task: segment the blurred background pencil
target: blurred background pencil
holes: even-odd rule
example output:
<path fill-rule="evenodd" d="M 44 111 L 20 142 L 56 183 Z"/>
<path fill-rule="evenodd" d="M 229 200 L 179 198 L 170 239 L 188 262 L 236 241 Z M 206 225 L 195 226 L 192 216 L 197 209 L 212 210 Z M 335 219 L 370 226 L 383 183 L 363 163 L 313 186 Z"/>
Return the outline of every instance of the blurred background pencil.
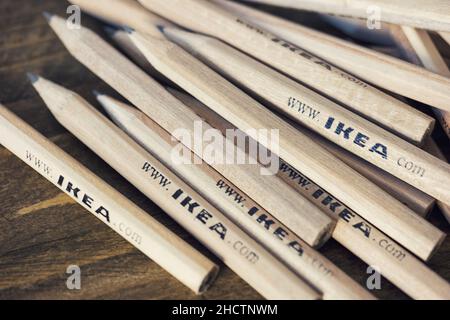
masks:
<path fill-rule="evenodd" d="M 245 0 L 251 2 L 270 4 L 289 8 L 320 12 L 338 15 L 349 16 L 366 19 L 368 14 L 372 14 L 382 21 L 388 22 L 401 25 L 407 25 L 425 29 L 440 31 L 450 31 L 450 5 L 448 1 L 444 0 L 429 0 L 425 1 L 417 0 L 397 0 L 393 1 L 375 0 L 355 0 L 350 2 L 337 0 Z"/>

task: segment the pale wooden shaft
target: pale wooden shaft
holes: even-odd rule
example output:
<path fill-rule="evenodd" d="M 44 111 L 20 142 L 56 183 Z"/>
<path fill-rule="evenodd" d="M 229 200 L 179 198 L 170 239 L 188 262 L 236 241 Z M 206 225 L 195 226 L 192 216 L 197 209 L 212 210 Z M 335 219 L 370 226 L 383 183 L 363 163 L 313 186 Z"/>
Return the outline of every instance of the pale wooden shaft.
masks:
<path fill-rule="evenodd" d="M 221 6 L 262 28 L 275 34 L 283 39 L 299 46 L 337 65 L 370 82 L 394 92 L 408 97 L 430 103 L 430 100 L 424 101 L 431 94 L 430 90 L 441 91 L 447 82 L 434 74 L 398 59 L 380 53 L 375 51 L 323 33 L 249 7 L 225 0 L 212 0 Z M 395 107 L 387 106 L 374 110 L 367 108 L 358 108 L 357 111 L 383 126 L 415 143 L 420 144 L 429 134 L 433 127 L 433 118 L 399 101 Z M 423 85 L 424 81 L 433 84 L 433 89 Z M 415 90 L 410 90 L 411 85 L 415 85 Z M 418 125 L 410 126 L 411 121 Z M 387 67 L 391 72 L 385 73 Z"/>
<path fill-rule="evenodd" d="M 99 178 L 78 162 L 0 104 L 0 143 L 39 173 L 68 195 L 147 256 L 196 293 L 203 293 L 215 278 L 218 271 L 217 266 L 157 221 Z"/>
<path fill-rule="evenodd" d="M 92 150 L 154 202 L 223 261 L 229 267 L 264 297 L 270 299 L 318 299 L 318 293 L 283 265 L 190 187 L 134 141 L 82 98 L 73 92 L 41 78 L 33 85 L 58 121 Z"/>
<path fill-rule="evenodd" d="M 73 30 L 66 29 L 66 21 L 58 17 L 51 17 L 49 23 L 72 55 L 156 122 L 167 131 L 172 133 L 180 129 L 186 130 L 195 140 L 203 142 L 203 130 L 195 130 L 196 124 L 202 126 L 202 120 L 196 114 L 166 91 L 163 87 L 147 75 L 89 29 L 84 28 Z M 251 166 L 247 169 L 243 169 L 236 165 L 221 165 L 221 173 L 269 211 L 311 246 L 318 246 L 328 239 L 334 226 L 334 222 L 304 198 L 290 196 L 293 191 L 285 183 L 275 176 L 262 176 L 256 166 Z"/>
<path fill-rule="evenodd" d="M 290 79 L 272 69 L 218 40 L 175 29 L 166 28 L 164 32 L 173 40 L 191 52 L 218 72 L 266 101 L 277 110 L 283 113 L 351 152 L 384 170 L 427 193 L 435 195 L 440 193 L 435 189 L 440 186 L 444 188 L 450 180 L 450 166 L 413 145 L 375 125 Z M 424 173 L 419 173 L 400 167 L 401 159 L 406 159 L 422 169 Z M 384 154 L 377 153 L 376 146 L 386 149 Z"/>
<path fill-rule="evenodd" d="M 368 115 L 372 119 L 386 118 L 386 114 L 391 120 L 380 120 L 388 123 L 393 127 L 401 127 L 407 132 L 402 134 L 406 136 L 412 136 L 413 141 L 421 141 L 424 135 L 428 134 L 432 127 L 420 125 L 418 130 L 407 126 L 404 120 L 406 114 L 414 114 L 424 117 L 421 113 L 412 109 L 404 103 L 346 72 L 286 41 L 248 22 L 238 16 L 211 2 L 188 0 L 184 1 L 174 0 L 170 1 L 152 0 L 140 1 L 150 9 L 188 28 L 217 37 L 273 67 L 333 98 L 355 111 Z M 447 110 L 450 110 L 450 90 L 432 90 L 432 98 L 439 99 Z M 446 89 L 450 88 L 450 83 L 443 87 L 438 80 L 433 83 Z M 427 116 L 428 125 L 432 124 L 432 120 Z M 181 11 L 188 12 L 180 16 Z M 184 8 L 176 11 L 175 8 Z"/>
<path fill-rule="evenodd" d="M 350 16 L 363 19 L 374 19 L 397 24 L 408 25 L 424 29 L 429 29 L 439 31 L 450 31 L 450 3 L 446 0 L 393 0 L 354 0 L 350 1 L 342 0 L 248 0 L 246 1 L 269 4 L 291 8 L 346 16 Z"/>
<path fill-rule="evenodd" d="M 157 70 L 176 83 L 257 141 L 271 151 L 272 144 L 268 141 L 260 138 L 254 129 L 279 129 L 279 156 L 297 168 L 302 169 L 319 183 L 331 191 L 349 206 L 423 259 L 428 259 L 430 255 L 443 240 L 444 234 L 438 229 L 417 215 L 411 210 L 339 160 L 261 105 L 176 45 L 167 43 L 156 38 L 133 33 L 132 39 L 138 47 Z M 441 190 L 446 194 L 450 190 Z M 365 199 L 364 204 L 359 199 Z"/>
<path fill-rule="evenodd" d="M 354 155 L 333 143 L 322 138 L 304 129 L 297 125 L 296 128 L 309 135 L 318 143 L 361 174 L 376 184 L 381 188 L 406 205 L 417 214 L 426 218 L 433 208 L 435 203 L 435 199 L 388 173 L 380 169 L 366 161 Z"/>
<path fill-rule="evenodd" d="M 328 214 L 338 219 L 337 226 L 333 233 L 333 238 L 369 265 L 378 266 L 385 277 L 403 291 L 413 298 L 418 299 L 448 299 L 450 294 L 449 285 L 445 280 L 435 273 L 408 251 L 355 212 L 331 194 L 285 162 L 281 162 L 278 175 L 281 177 L 301 194 L 305 196 Z M 234 127 L 231 123 L 222 118 L 198 101 L 190 96 L 171 90 L 178 98 L 194 110 L 209 123 L 223 132 Z"/>
<path fill-rule="evenodd" d="M 442 152 L 439 147 L 436 143 L 432 138 L 429 138 L 426 142 L 424 146 L 424 149 L 431 154 L 443 160 L 444 161 L 448 162 L 447 158 L 446 157 Z M 437 201 L 437 204 L 440 210 L 450 224 L 450 206 L 440 201 Z"/>
<path fill-rule="evenodd" d="M 141 112 L 136 109 L 104 95 L 99 95 L 97 98 L 115 123 L 131 136 L 137 142 L 156 157 L 164 164 L 169 167 L 182 179 L 189 182 L 193 188 L 242 228 L 250 235 L 266 247 L 286 265 L 309 281 L 323 293 L 323 299 L 373 299 L 374 297 L 327 259 L 309 246 L 275 218 L 205 162 L 201 162 L 193 152 L 186 150 L 194 163 L 175 163 L 173 151 L 179 142 L 172 140 L 170 134 Z"/>
<path fill-rule="evenodd" d="M 421 68 L 401 60 L 349 42 L 254 9 L 233 2 L 221 0 L 214 0 L 222 6 L 264 29 L 274 33 L 285 40 L 299 46 L 369 82 L 395 93 L 432 105 L 441 103 L 448 104 L 448 97 L 443 96 L 450 86 L 450 80 L 446 79 L 431 72 L 427 72 Z M 382 108 L 373 109 L 357 108 L 358 112 L 388 129 L 419 145 L 432 131 L 434 124 L 433 118 L 403 103 L 399 102 L 396 106 L 387 105 Z M 442 97 L 441 102 L 437 101 L 438 96 Z"/>
<path fill-rule="evenodd" d="M 108 35 L 119 48 L 123 52 L 136 64 L 149 75 L 153 78 L 159 82 L 173 87 L 177 87 L 175 84 L 160 73 L 153 67 L 134 44 L 131 39 L 129 33 L 123 30 L 119 29 L 115 29 L 106 27 L 105 30 Z"/>
<path fill-rule="evenodd" d="M 444 60 L 427 31 L 404 26 L 403 25 L 402 30 L 409 41 L 413 49 L 419 58 L 424 67 L 429 70 L 445 77 L 450 81 L 450 71 L 445 60 Z M 438 109 L 434 109 L 435 114 L 448 138 L 450 139 L 450 112 L 446 112 Z"/>
<path fill-rule="evenodd" d="M 439 32 L 440 36 L 450 45 L 450 32 Z"/>

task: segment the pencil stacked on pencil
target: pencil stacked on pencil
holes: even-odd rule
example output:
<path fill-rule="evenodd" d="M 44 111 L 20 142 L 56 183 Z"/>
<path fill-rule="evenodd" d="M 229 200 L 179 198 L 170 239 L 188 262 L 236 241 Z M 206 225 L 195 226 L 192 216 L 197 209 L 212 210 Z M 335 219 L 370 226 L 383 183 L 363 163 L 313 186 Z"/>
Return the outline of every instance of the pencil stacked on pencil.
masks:
<path fill-rule="evenodd" d="M 211 284 L 218 272 L 217 266 L 186 243 L 103 181 L 27 124 L 4 107 L 0 105 L 0 144 L 4 146 L 36 171 L 74 199 L 87 210 L 115 231 L 150 258 L 154 260 L 166 270 L 196 293 L 203 293 Z M 33 81 L 38 80 L 33 77 Z"/>
<path fill-rule="evenodd" d="M 82 98 L 74 93 L 43 78 L 37 77 L 33 81 L 33 85 L 57 120 L 118 172 L 133 184 L 220 258 L 235 272 L 239 275 L 263 296 L 269 299 L 318 299 L 321 295 L 298 277 L 245 233 L 159 161 L 147 152 Z"/>
<path fill-rule="evenodd" d="M 423 2 L 360 0 L 353 1 L 267 0 L 249 1 L 303 10 L 346 16 L 345 21 L 335 17 L 339 23 L 367 17 L 367 7 L 381 9 L 380 21 L 387 31 L 374 36 L 373 43 L 397 43 L 411 60 L 406 62 L 362 45 L 358 45 L 232 1 L 216 0 L 69 0 L 105 23 L 109 41 L 84 26 L 68 27 L 71 22 L 50 13 L 43 13 L 49 25 L 73 57 L 128 101 L 121 101 L 91 88 L 106 116 L 75 92 L 37 75 L 28 74 L 30 81 L 57 121 L 158 206 L 266 299 L 376 299 L 375 295 L 320 252 L 322 247 L 331 237 L 413 299 L 450 299 L 450 284 L 425 264 L 444 242 L 445 234 L 426 219 L 435 203 L 450 222 L 450 166 L 432 136 L 436 117 L 449 138 L 450 88 L 450 70 L 428 32 L 432 30 L 449 41 L 450 27 L 450 5 L 442 0 Z M 197 294 L 205 293 L 218 275 L 218 266 L 145 213 L 5 108 L 0 105 L 0 143 L 53 183 Z M 124 225 L 133 230 L 133 236 L 123 232 Z M 429 106 L 435 117 L 423 112 Z M 420 112 L 416 107 L 418 102 L 425 104 Z M 390 54 L 392 47 L 380 50 Z M 107 42 L 113 42 L 123 53 Z"/>

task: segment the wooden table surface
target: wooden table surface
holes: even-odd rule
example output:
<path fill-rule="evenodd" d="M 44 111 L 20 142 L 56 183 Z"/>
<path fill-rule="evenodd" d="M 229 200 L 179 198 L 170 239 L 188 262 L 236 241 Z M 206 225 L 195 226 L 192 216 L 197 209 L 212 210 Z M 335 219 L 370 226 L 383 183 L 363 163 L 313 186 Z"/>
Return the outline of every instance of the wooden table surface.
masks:
<path fill-rule="evenodd" d="M 26 79 L 26 71 L 35 72 L 77 92 L 97 106 L 90 90 L 97 89 L 113 94 L 112 90 L 73 58 L 69 54 L 46 23 L 40 12 L 44 10 L 64 15 L 68 2 L 57 0 L 1 0 L 0 5 L 0 102 L 26 121 L 153 216 L 221 265 L 220 275 L 207 293 L 198 297 L 115 233 L 0 145 L 0 299 L 219 299 L 260 299 L 259 295 L 243 281 L 221 263 L 149 200 L 116 173 L 57 123 Z M 320 251 L 364 286 L 367 276 L 365 264 L 337 243 L 331 239 Z M 429 264 L 431 268 L 448 280 L 450 279 L 450 239 L 447 239 Z M 78 265 L 81 269 L 81 290 L 68 290 L 66 286 L 67 277 L 66 270 L 69 265 Z M 373 293 L 380 298 L 401 299 L 408 297 L 383 278 L 382 289 Z M 431 222 L 448 233 L 450 227 L 436 210 L 431 216 Z M 102 29 L 97 21 L 83 15 L 82 22 L 100 33 Z M 436 133 L 442 144 L 446 142 L 441 132 Z"/>

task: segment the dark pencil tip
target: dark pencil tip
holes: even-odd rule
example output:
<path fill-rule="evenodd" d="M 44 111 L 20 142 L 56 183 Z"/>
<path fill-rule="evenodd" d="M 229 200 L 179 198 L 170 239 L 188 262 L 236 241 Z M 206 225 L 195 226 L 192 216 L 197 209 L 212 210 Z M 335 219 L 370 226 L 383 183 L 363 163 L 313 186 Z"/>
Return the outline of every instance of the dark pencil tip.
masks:
<path fill-rule="evenodd" d="M 42 13 L 46 20 L 48 21 L 52 20 L 51 19 L 54 15 L 46 11 L 45 11 Z"/>
<path fill-rule="evenodd" d="M 27 72 L 27 76 L 30 82 L 33 84 L 38 81 L 39 78 L 40 77 L 35 74 L 30 72 Z"/>
<path fill-rule="evenodd" d="M 123 30 L 129 34 L 131 34 L 135 32 L 136 31 L 132 28 L 125 26 L 124 25 Z"/>
<path fill-rule="evenodd" d="M 163 25 L 157 25 L 157 29 L 158 28 L 160 32 L 164 33 L 165 26 Z"/>
<path fill-rule="evenodd" d="M 92 91 L 95 97 L 98 98 L 98 97 L 103 95 L 103 94 L 96 90 L 94 90 Z"/>
<path fill-rule="evenodd" d="M 117 31 L 117 29 L 109 26 L 106 26 L 103 28 L 107 35 L 109 36 L 113 36 Z"/>

